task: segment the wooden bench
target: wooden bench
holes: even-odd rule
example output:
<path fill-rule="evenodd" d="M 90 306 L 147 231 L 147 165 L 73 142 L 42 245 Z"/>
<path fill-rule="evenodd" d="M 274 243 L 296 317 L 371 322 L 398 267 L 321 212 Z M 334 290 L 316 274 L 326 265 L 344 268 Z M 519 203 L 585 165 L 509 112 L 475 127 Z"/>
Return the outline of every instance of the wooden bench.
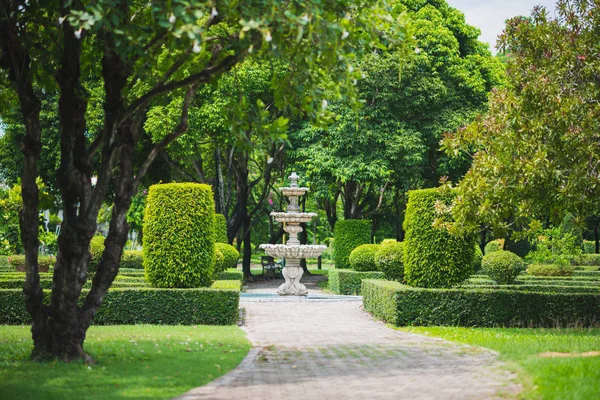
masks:
<path fill-rule="evenodd" d="M 284 266 L 284 261 L 279 262 L 275 262 L 273 256 L 261 256 L 261 263 L 263 276 L 267 277 L 268 276 L 275 278 L 276 274 L 281 274 L 282 269 Z"/>

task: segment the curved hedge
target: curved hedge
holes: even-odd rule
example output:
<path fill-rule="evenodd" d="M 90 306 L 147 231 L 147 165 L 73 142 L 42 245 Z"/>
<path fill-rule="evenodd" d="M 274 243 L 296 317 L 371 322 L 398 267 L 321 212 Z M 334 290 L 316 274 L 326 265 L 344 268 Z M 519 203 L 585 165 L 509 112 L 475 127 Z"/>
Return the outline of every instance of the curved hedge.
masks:
<path fill-rule="evenodd" d="M 350 268 L 349 257 L 352 251 L 357 247 L 363 244 L 369 244 L 371 241 L 371 221 L 367 220 L 361 220 L 351 219 L 349 220 L 340 220 L 335 225 L 334 242 L 335 240 L 334 251 L 334 260 L 336 268 L 345 269 Z"/>
<path fill-rule="evenodd" d="M 144 216 L 143 257 L 146 278 L 153 286 L 175 288 L 210 286 L 214 274 L 215 260 L 214 231 L 214 201 L 210 185 L 191 183 L 170 183 L 150 186 Z"/>
<path fill-rule="evenodd" d="M 216 243 L 229 243 L 227 233 L 227 224 L 225 216 L 222 214 L 215 214 L 214 225 L 215 236 L 214 238 Z"/>
<path fill-rule="evenodd" d="M 509 251 L 499 250 L 500 251 L 493 252 L 484 256 L 482 262 L 482 267 L 488 274 L 492 280 L 499 284 L 510 284 L 514 283 L 517 277 L 523 268 L 524 262 L 518 255 Z"/>
<path fill-rule="evenodd" d="M 386 279 L 402 282 L 404 277 L 404 265 L 403 261 L 404 253 L 404 242 L 398 242 L 395 241 L 391 242 L 382 243 L 378 251 L 375 256 L 375 263 L 379 270 L 383 272 Z"/>
<path fill-rule="evenodd" d="M 406 283 L 412 286 L 432 288 L 437 287 L 450 287 L 460 283 L 469 277 L 473 270 L 473 261 L 475 246 L 474 237 L 452 234 L 446 229 L 433 227 L 435 219 L 440 216 L 436 213 L 435 204 L 439 201 L 449 204 L 455 197 L 455 190 L 425 189 L 408 191 L 408 202 L 405 216 L 404 227 L 406 233 L 405 246 L 404 269 Z"/>
<path fill-rule="evenodd" d="M 349 257 L 349 261 L 351 266 L 354 270 L 363 272 L 370 271 L 377 271 L 377 267 L 375 263 L 375 255 L 381 246 L 377 244 L 364 244 L 355 248 L 351 253 Z"/>
<path fill-rule="evenodd" d="M 215 243 L 216 252 L 217 251 L 221 253 L 223 258 L 221 262 L 216 262 L 215 269 L 215 273 L 223 272 L 228 269 L 233 269 L 237 268 L 237 263 L 240 255 L 236 248 L 226 243 Z"/>

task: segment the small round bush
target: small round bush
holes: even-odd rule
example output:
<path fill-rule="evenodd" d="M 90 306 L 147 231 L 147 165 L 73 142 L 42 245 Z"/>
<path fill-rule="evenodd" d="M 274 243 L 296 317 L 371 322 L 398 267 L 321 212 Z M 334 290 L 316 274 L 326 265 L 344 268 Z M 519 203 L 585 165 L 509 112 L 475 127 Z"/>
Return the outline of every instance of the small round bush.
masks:
<path fill-rule="evenodd" d="M 100 261 L 102 254 L 104 250 L 104 245 L 105 237 L 101 236 L 94 236 L 90 242 L 90 258 L 88 266 L 88 272 L 95 272 L 98 265 Z"/>
<path fill-rule="evenodd" d="M 349 257 L 349 262 L 352 268 L 357 271 L 377 271 L 377 267 L 375 264 L 375 254 L 379 249 L 381 245 L 373 244 L 365 244 L 357 247 L 352 251 Z"/>
<path fill-rule="evenodd" d="M 501 250 L 503 250 L 503 239 L 496 239 L 487 243 L 484 250 L 485 250 L 485 254 L 487 254 Z"/>
<path fill-rule="evenodd" d="M 122 255 L 120 263 L 120 268 L 124 268 L 143 269 L 143 261 L 142 250 L 125 250 Z"/>
<path fill-rule="evenodd" d="M 392 242 L 386 242 L 381 244 L 379 249 L 375 255 L 375 263 L 377 268 L 384 273 L 386 279 L 402 282 L 404 277 L 404 266 L 403 262 L 404 250 L 404 243 L 402 242 L 390 241 Z"/>
<path fill-rule="evenodd" d="M 214 273 L 217 274 L 220 272 L 224 271 L 224 256 L 222 252 L 215 245 L 215 262 Z"/>
<path fill-rule="evenodd" d="M 530 264 L 526 270 L 527 274 L 534 276 L 572 276 L 575 268 L 573 266 L 561 264 Z"/>
<path fill-rule="evenodd" d="M 487 272 L 491 279 L 495 281 L 498 284 L 512 284 L 523 268 L 523 260 L 517 255 L 509 251 L 501 250 L 488 254 L 483 257 L 482 264 L 483 269 Z"/>
<path fill-rule="evenodd" d="M 214 226 L 215 232 L 215 243 L 229 243 L 227 233 L 227 225 L 225 216 L 222 214 L 215 214 Z"/>
<path fill-rule="evenodd" d="M 240 255 L 235 247 L 225 243 L 215 243 L 215 249 L 219 251 L 223 256 L 223 260 L 220 266 L 217 262 L 215 269 L 215 273 L 222 272 L 228 269 L 233 268 L 233 269 L 237 268 L 237 263 Z"/>
<path fill-rule="evenodd" d="M 354 249 L 361 245 L 371 243 L 371 221 L 367 220 L 350 219 L 348 220 L 340 220 L 335 225 L 335 234 L 334 256 L 335 268 L 340 269 L 347 268 L 351 268 L 349 261 L 349 256 Z"/>

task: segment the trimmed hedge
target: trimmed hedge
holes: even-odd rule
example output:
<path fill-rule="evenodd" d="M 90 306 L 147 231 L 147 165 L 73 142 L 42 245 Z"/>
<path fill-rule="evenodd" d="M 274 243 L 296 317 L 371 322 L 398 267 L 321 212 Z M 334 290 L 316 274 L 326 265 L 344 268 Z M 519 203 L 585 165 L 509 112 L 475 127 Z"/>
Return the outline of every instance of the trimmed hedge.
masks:
<path fill-rule="evenodd" d="M 11 267 L 13 271 L 24 273 L 25 271 L 25 255 L 12 255 L 8 257 L 8 262 Z M 38 256 L 38 272 L 43 273 L 48 272 L 49 268 L 54 266 L 57 258 L 50 256 Z"/>
<path fill-rule="evenodd" d="M 105 236 L 95 236 L 91 238 L 89 249 L 90 253 L 90 257 L 88 265 L 88 272 L 95 272 L 98 265 L 101 259 L 104 248 Z"/>
<path fill-rule="evenodd" d="M 600 266 L 600 254 L 587 254 L 585 253 L 578 257 L 572 257 L 570 261 L 572 265 L 577 266 Z"/>
<path fill-rule="evenodd" d="M 148 280 L 154 287 L 192 287 L 209 286 L 212 282 L 215 264 L 214 229 L 214 203 L 212 190 L 209 185 L 192 183 L 170 183 L 150 186 L 146 202 L 143 231 L 143 246 L 144 266 Z"/>
<path fill-rule="evenodd" d="M 398 326 L 415 325 L 502 327 L 541 327 L 600 326 L 600 294 L 582 293 L 542 293 L 512 290 L 470 289 L 432 289 L 414 288 L 395 282 L 367 279 L 362 284 L 363 307 L 378 318 Z"/>
<path fill-rule="evenodd" d="M 381 246 L 377 244 L 364 244 L 355 248 L 350 254 L 349 258 L 349 262 L 353 270 L 364 272 L 371 271 L 377 271 L 377 267 L 375 263 L 375 255 Z"/>
<path fill-rule="evenodd" d="M 8 256 L 6 256 L 0 255 L 0 269 L 9 269 L 10 267 L 8 260 Z"/>
<path fill-rule="evenodd" d="M 532 264 L 527 267 L 526 271 L 529 275 L 536 276 L 572 276 L 575 268 L 569 265 L 549 264 Z"/>
<path fill-rule="evenodd" d="M 375 261 L 376 265 L 381 272 L 383 272 L 386 279 L 402 282 L 404 277 L 404 266 L 403 262 L 404 252 L 404 242 L 385 242 L 384 240 L 375 256 Z"/>
<path fill-rule="evenodd" d="M 328 277 L 329 289 L 338 294 L 347 295 L 360 295 L 361 287 L 361 283 L 363 279 L 382 279 L 385 275 L 381 272 L 360 272 L 352 270 L 345 270 L 331 269 L 328 273 Z"/>
<path fill-rule="evenodd" d="M 244 281 L 244 275 L 242 271 L 236 270 L 226 270 L 226 271 L 218 273 L 215 278 L 217 280 L 238 280 L 242 282 Z"/>
<path fill-rule="evenodd" d="M 524 284 L 516 286 L 514 285 L 508 285 L 471 284 L 462 286 L 463 288 L 474 289 L 491 289 L 495 290 L 502 289 L 524 291 L 541 292 L 564 293 L 600 293 L 600 286 L 596 285 L 582 286 L 583 285 L 572 286 L 554 285 Z"/>
<path fill-rule="evenodd" d="M 344 269 L 350 268 L 349 257 L 352 251 L 358 246 L 371 243 L 371 221 L 367 220 L 361 220 L 351 219 L 349 220 L 340 220 L 335 224 L 334 235 L 334 258 L 335 268 Z"/>
<path fill-rule="evenodd" d="M 433 226 L 435 219 L 441 217 L 436 212 L 436 203 L 441 201 L 446 204 L 451 203 L 455 196 L 455 191 L 450 189 L 435 188 L 433 189 L 413 190 L 408 192 L 408 200 L 404 223 L 405 237 L 404 269 L 405 281 L 412 286 L 425 287 L 450 287 L 460 283 L 469 277 L 473 270 L 473 264 L 475 245 L 475 238 L 471 236 L 453 235 L 448 230 Z"/>
<path fill-rule="evenodd" d="M 509 251 L 499 250 L 485 255 L 482 260 L 482 267 L 488 274 L 492 280 L 499 284 L 513 284 L 520 272 L 522 271 L 524 264 L 523 260 L 517 255 Z"/>
<path fill-rule="evenodd" d="M 143 269 L 143 252 L 140 250 L 125 250 L 122 255 L 120 263 L 120 268 L 137 269 Z"/>
<path fill-rule="evenodd" d="M 238 258 L 239 260 L 240 255 L 236 248 L 226 243 L 215 243 L 216 252 L 217 250 L 222 254 L 223 258 L 221 263 L 217 262 L 215 264 L 215 271 L 216 273 L 224 271 L 228 269 L 233 269 L 237 268 Z"/>
<path fill-rule="evenodd" d="M 122 288 L 145 287 L 149 287 L 148 283 L 142 280 L 135 280 L 135 281 L 115 279 L 115 281 L 111 284 L 111 288 Z M 22 289 L 24 284 L 24 277 L 20 279 L 8 279 L 0 277 L 0 289 Z M 40 279 L 40 287 L 43 289 L 48 290 L 52 288 L 52 279 Z M 88 280 L 83 287 L 88 289 L 91 288 L 92 282 Z"/>
<path fill-rule="evenodd" d="M 217 325 L 230 325 L 238 322 L 239 290 L 211 289 L 207 288 L 193 289 L 165 289 L 145 288 L 129 289 L 110 289 L 104 297 L 102 305 L 98 310 L 94 319 L 95 325 L 136 324 L 192 325 L 198 324 Z M 6 289 L 0 291 L 0 324 L 30 324 L 30 318 L 25 309 L 23 293 L 21 289 Z M 45 302 L 49 302 L 51 293 L 45 292 Z M 84 289 L 80 301 L 82 302 L 88 291 Z"/>
<path fill-rule="evenodd" d="M 222 214 L 215 214 L 214 225 L 214 230 L 215 234 L 214 238 L 216 243 L 225 243 L 229 244 L 227 233 L 227 224 L 225 216 Z"/>

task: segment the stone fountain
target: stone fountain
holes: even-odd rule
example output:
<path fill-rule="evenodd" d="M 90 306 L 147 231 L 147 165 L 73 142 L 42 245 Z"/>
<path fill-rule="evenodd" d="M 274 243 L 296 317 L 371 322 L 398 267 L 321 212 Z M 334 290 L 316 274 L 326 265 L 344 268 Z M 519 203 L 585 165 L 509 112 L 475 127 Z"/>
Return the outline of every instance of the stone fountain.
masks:
<path fill-rule="evenodd" d="M 271 215 L 276 221 L 285 223 L 284 230 L 289 234 L 289 238 L 286 244 L 261 244 L 260 248 L 264 250 L 269 256 L 281 258 L 285 258 L 285 266 L 282 271 L 285 282 L 279 286 L 277 293 L 280 295 L 291 295 L 302 296 L 307 295 L 308 292 L 306 288 L 300 281 L 304 271 L 300 265 L 300 260 L 306 258 L 316 258 L 328 248 L 324 245 L 301 245 L 297 235 L 304 230 L 299 224 L 311 221 L 318 214 L 312 213 L 300 212 L 300 208 L 298 204 L 298 198 L 307 192 L 309 188 L 303 187 L 299 187 L 297 184 L 299 177 L 294 171 L 289 177 L 290 183 L 290 187 L 284 187 L 280 188 L 281 192 L 289 199 L 290 203 L 287 208 L 286 212 L 272 212 Z"/>

